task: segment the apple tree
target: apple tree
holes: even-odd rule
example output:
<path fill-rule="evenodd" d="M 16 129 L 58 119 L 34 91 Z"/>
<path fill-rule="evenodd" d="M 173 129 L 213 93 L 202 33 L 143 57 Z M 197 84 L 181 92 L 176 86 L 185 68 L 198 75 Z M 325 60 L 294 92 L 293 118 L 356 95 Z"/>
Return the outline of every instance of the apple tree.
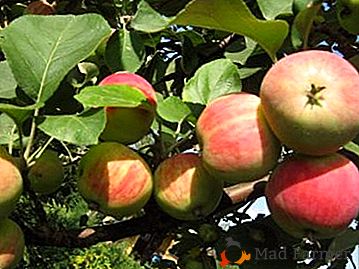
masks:
<path fill-rule="evenodd" d="M 84 0 L 65 1 L 61 0 L 7 0 L 0 2 L 0 268 L 168 268 L 172 269 L 267 268 L 359 268 L 359 254 L 354 250 L 359 243 L 359 75 L 359 0 L 353 0 Z M 259 208 L 266 209 L 268 205 L 268 214 L 259 213 Z"/>

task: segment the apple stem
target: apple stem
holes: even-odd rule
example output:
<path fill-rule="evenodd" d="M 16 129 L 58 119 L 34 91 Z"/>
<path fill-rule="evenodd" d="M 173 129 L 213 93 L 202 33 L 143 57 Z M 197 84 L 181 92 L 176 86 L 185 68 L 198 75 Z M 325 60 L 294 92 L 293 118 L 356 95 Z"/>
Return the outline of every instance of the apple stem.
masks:
<path fill-rule="evenodd" d="M 313 84 L 311 84 L 311 89 L 308 91 L 307 92 L 306 96 L 308 97 L 307 106 L 308 104 L 312 106 L 312 107 L 315 105 L 322 106 L 320 102 L 320 100 L 324 100 L 324 99 L 321 93 L 326 87 L 324 86 L 317 86 Z"/>

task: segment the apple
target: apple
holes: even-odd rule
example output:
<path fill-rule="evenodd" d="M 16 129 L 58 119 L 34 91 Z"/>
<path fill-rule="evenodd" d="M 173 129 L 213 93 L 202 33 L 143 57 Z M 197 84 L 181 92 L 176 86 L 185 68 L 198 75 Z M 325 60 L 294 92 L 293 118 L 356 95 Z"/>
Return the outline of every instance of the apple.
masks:
<path fill-rule="evenodd" d="M 209 103 L 200 116 L 196 125 L 196 132 L 202 152 L 202 156 L 205 167 L 213 176 L 224 179 L 228 183 L 236 183 L 256 180 L 266 175 L 276 164 L 281 151 L 280 143 L 270 129 L 264 117 L 260 103 L 259 97 L 248 93 L 235 93 L 220 97 Z"/>
<path fill-rule="evenodd" d="M 357 70 L 347 61 L 336 54 L 324 51 L 310 50 L 295 53 L 283 58 L 271 67 L 263 79 L 260 91 L 260 96 L 265 117 L 276 136 L 286 145 L 298 152 L 310 155 L 323 155 L 336 152 L 342 146 L 354 138 L 359 131 L 359 78 Z"/>
<path fill-rule="evenodd" d="M 24 239 L 24 235 L 20 227 L 13 221 L 9 219 L 5 218 L 0 220 L 0 269 L 7 269 L 14 268 L 20 261 L 22 259 L 25 245 Z"/>
<path fill-rule="evenodd" d="M 6 217 L 14 210 L 17 203 L 21 195 L 23 188 L 23 182 L 21 174 L 15 163 L 13 159 L 7 152 L 4 148 L 0 147 L 0 219 Z"/>
<path fill-rule="evenodd" d="M 38 0 L 40 1 L 35 1 L 31 3 L 27 6 L 25 10 L 25 14 L 44 15 L 51 15 L 55 13 L 55 9 L 53 5 L 49 4 L 46 0 Z"/>
<path fill-rule="evenodd" d="M 154 177 L 154 195 L 158 204 L 163 211 L 174 218 L 181 220 L 196 220 L 205 217 L 214 211 L 220 202 L 223 192 L 223 182 L 209 175 L 203 166 L 200 157 L 194 153 L 181 153 L 164 160 L 156 169 Z"/>
<path fill-rule="evenodd" d="M 155 112 L 157 103 L 154 89 L 145 79 L 140 76 L 133 73 L 123 72 L 118 72 L 108 76 L 99 83 L 100 86 L 109 85 L 127 85 L 134 88 L 136 90 L 140 91 L 145 95 L 150 106 L 141 106 L 133 108 L 117 107 L 106 107 L 105 109 L 107 118 L 107 122 L 104 130 L 101 135 L 101 138 L 105 141 L 112 141 L 126 144 L 130 144 L 136 142 L 148 133 L 155 116 Z"/>
<path fill-rule="evenodd" d="M 344 29 L 350 33 L 355 35 L 359 34 L 359 0 L 338 0 L 336 3 L 336 10 L 339 23 L 343 29 Z"/>
<path fill-rule="evenodd" d="M 297 155 L 284 161 L 274 171 L 266 187 L 265 193 L 269 208 L 275 222 L 285 231 L 294 237 L 301 238 L 307 236 L 313 236 L 320 239 L 333 237 L 345 229 L 359 213 L 359 173 L 357 167 L 348 159 L 336 153 L 320 157 L 301 155 Z"/>
<path fill-rule="evenodd" d="M 43 153 L 35 162 L 30 168 L 28 174 L 28 178 L 30 182 L 32 189 L 36 192 L 40 194 L 49 194 L 55 192 L 61 185 L 64 179 L 64 171 L 61 160 L 58 158 L 57 153 L 51 150 L 45 150 Z"/>
<path fill-rule="evenodd" d="M 152 192 L 152 174 L 150 169 L 146 163 L 136 152 L 121 144 L 114 142 L 105 142 L 94 146 L 84 155 L 80 162 L 79 166 L 78 187 L 81 194 L 88 202 L 96 204 L 99 210 L 115 217 L 119 217 L 131 215 L 138 212 L 146 204 L 150 197 Z"/>

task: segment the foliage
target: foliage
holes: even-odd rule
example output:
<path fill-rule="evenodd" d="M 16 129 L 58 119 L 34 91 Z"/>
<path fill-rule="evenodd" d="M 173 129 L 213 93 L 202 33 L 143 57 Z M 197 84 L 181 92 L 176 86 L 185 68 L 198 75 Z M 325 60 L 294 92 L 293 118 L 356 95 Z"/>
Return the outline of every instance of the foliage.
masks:
<path fill-rule="evenodd" d="M 218 254 L 226 247 L 226 240 L 231 237 L 247 250 L 262 248 L 273 250 L 288 249 L 288 260 L 272 262 L 260 261 L 253 264 L 245 264 L 242 268 L 314 268 L 324 265 L 334 268 L 344 268 L 357 242 L 359 225 L 332 240 L 317 241 L 313 240 L 299 241 L 283 233 L 270 218 L 259 215 L 252 220 L 245 212 L 255 200 L 263 195 L 263 182 L 251 186 L 251 194 L 246 194 L 244 199 L 234 200 L 229 188 L 216 211 L 206 218 L 193 222 L 183 222 L 172 219 L 160 211 L 152 198 L 138 215 L 121 219 L 106 216 L 87 203 L 78 193 L 76 184 L 78 162 L 91 146 L 100 143 L 100 136 L 106 125 L 106 114 L 103 108 L 108 106 L 130 108 L 149 105 L 144 95 L 126 86 L 98 86 L 98 82 L 108 75 L 118 71 L 136 72 L 152 84 L 156 91 L 157 101 L 156 117 L 148 134 L 130 147 L 140 154 L 154 171 L 162 161 L 175 154 L 189 150 L 198 152 L 198 143 L 195 133 L 196 122 L 203 108 L 212 100 L 225 94 L 242 91 L 258 94 L 263 77 L 272 64 L 287 54 L 307 49 L 320 49 L 334 52 L 353 62 L 358 70 L 358 37 L 342 28 L 336 14 L 336 1 L 330 0 L 185 0 L 73 0 L 39 1 L 12 0 L 0 2 L 0 143 L 19 161 L 23 174 L 25 189 L 16 209 L 10 217 L 24 229 L 27 247 L 23 261 L 17 268 L 165 268 L 174 264 L 166 258 L 169 250 L 180 265 L 190 258 L 201 262 L 206 269 L 220 268 Z M 28 168 L 47 147 L 58 152 L 65 168 L 65 181 L 57 192 L 46 196 L 34 193 L 26 178 Z M 310 250 L 349 250 L 344 256 L 310 259 Z M 219 239 L 208 242 L 198 234 L 203 223 L 218 229 Z M 90 227 L 105 228 L 89 241 L 69 236 L 76 232 Z M 357 137 L 344 150 L 358 166 L 359 145 Z M 129 243 L 118 240 L 140 235 L 131 257 L 125 251 Z M 58 232 L 66 239 L 54 242 L 53 232 Z M 31 2 L 37 4 L 38 8 L 29 8 Z M 234 227 L 225 227 L 224 223 L 232 223 Z M 43 9 L 50 7 L 50 16 Z M 153 261 L 156 255 L 160 256 L 160 261 Z M 294 258 L 294 252 L 302 256 Z"/>

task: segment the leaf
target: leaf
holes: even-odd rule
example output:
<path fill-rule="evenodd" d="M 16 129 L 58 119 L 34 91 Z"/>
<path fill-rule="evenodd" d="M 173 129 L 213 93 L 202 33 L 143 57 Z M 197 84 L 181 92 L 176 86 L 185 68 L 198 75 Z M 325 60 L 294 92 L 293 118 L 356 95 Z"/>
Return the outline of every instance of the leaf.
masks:
<path fill-rule="evenodd" d="M 7 114 L 4 113 L 0 115 L 0 127 L 1 125 L 0 132 L 0 143 L 1 145 L 8 144 L 18 139 L 18 134 L 15 133 L 16 129 L 16 125 L 12 118 L 7 115 Z"/>
<path fill-rule="evenodd" d="M 289 29 L 287 22 L 281 20 L 271 21 L 259 20 L 254 16 L 242 0 L 192 0 L 176 17 L 166 18 L 155 12 L 149 5 L 142 1 L 131 25 L 137 30 L 148 32 L 155 32 L 163 29 L 171 24 L 188 25 L 231 32 L 250 37 L 261 46 L 269 55 L 273 60 L 276 58 L 275 53 L 282 45 L 288 33 Z"/>
<path fill-rule="evenodd" d="M 282 15 L 289 15 L 293 14 L 292 11 L 293 0 L 257 0 L 257 2 L 262 13 L 264 17 L 268 20 L 275 19 L 277 16 Z"/>
<path fill-rule="evenodd" d="M 231 60 L 235 63 L 239 63 L 244 66 L 247 60 L 252 54 L 255 51 L 257 44 L 256 42 L 247 37 L 245 39 L 246 43 L 246 47 L 244 50 L 237 52 L 225 52 L 225 57 Z"/>
<path fill-rule="evenodd" d="M 59 140 L 71 143 L 78 145 L 90 145 L 98 143 L 98 139 L 100 135 L 105 127 L 106 119 L 104 109 L 93 109 L 79 115 L 45 116 L 43 122 L 38 125 L 39 129 L 46 133 L 46 134 Z"/>
<path fill-rule="evenodd" d="M 359 231 L 357 230 L 348 229 L 343 233 L 337 236 L 331 243 L 328 249 L 326 260 L 328 261 L 335 257 L 338 254 L 343 254 L 343 252 L 358 245 L 359 239 Z"/>
<path fill-rule="evenodd" d="M 303 47 L 306 48 L 307 46 L 309 35 L 314 21 L 317 16 L 317 14 L 321 7 L 321 4 L 314 4 L 313 2 L 308 4 L 306 8 L 299 12 L 297 16 L 295 17 L 294 22 L 292 26 L 292 30 L 291 37 L 292 43 L 295 48 L 299 48 L 303 43 Z"/>
<path fill-rule="evenodd" d="M 87 14 L 76 16 L 72 15 L 44 16 L 29 15 L 23 16 L 13 22 L 0 33 L 1 45 L 15 78 L 18 83 L 30 97 L 39 102 L 44 102 L 53 95 L 60 83 L 67 73 L 81 61 L 88 57 L 97 47 L 110 33 L 111 29 L 105 19 L 99 15 L 95 14 Z"/>
<path fill-rule="evenodd" d="M 145 53 L 145 48 L 142 40 L 138 33 L 134 31 L 129 31 L 125 29 L 120 30 L 113 34 L 107 44 L 105 55 L 105 59 L 106 63 L 110 68 L 112 72 L 120 71 L 125 70 L 129 72 L 134 72 L 138 70 L 142 64 L 144 59 Z"/>
<path fill-rule="evenodd" d="M 163 101 L 158 103 L 157 112 L 161 118 L 167 121 L 175 123 L 178 123 L 182 121 L 191 114 L 191 111 L 187 105 L 178 97 L 174 96 L 170 96 Z"/>
<path fill-rule="evenodd" d="M 5 113 L 9 116 L 19 125 L 23 123 L 32 113 L 35 109 L 40 109 L 43 105 L 44 104 L 39 104 L 22 107 L 10 104 L 6 104 L 2 103 L 0 105 L 0 111 Z"/>
<path fill-rule="evenodd" d="M 17 83 L 15 79 L 7 62 L 8 61 L 3 61 L 1 62 L 0 63 L 0 98 L 6 98 L 10 99 L 16 97 L 16 91 Z"/>
<path fill-rule="evenodd" d="M 200 67 L 195 74 L 193 78 L 191 78 L 185 86 L 183 92 L 183 101 L 191 103 L 196 103 L 205 105 L 209 102 L 216 98 L 225 94 L 241 91 L 241 82 L 239 73 L 237 67 L 230 60 L 226 59 L 220 59 L 211 62 Z"/>
<path fill-rule="evenodd" d="M 253 75 L 259 71 L 263 69 L 260 67 L 256 67 L 258 68 L 240 68 L 238 71 L 240 75 L 240 78 L 243 79 L 247 78 Z"/>
<path fill-rule="evenodd" d="M 136 107 L 142 104 L 145 104 L 147 99 L 143 93 L 138 90 L 133 90 L 136 89 L 126 85 L 110 85 L 105 86 L 90 86 L 85 88 L 78 94 L 73 97 L 86 107 L 94 107 L 94 108 L 110 106 L 113 107 Z"/>
<path fill-rule="evenodd" d="M 344 146 L 345 149 L 349 151 L 354 153 L 359 156 L 359 145 L 357 145 L 357 144 L 353 142 L 350 142 L 345 145 Z"/>
<path fill-rule="evenodd" d="M 131 23 L 131 26 L 135 29 L 139 31 L 147 32 L 148 33 L 152 33 L 160 31 L 164 29 L 170 25 L 172 20 L 175 18 L 173 17 L 168 18 L 160 14 L 149 5 L 146 1 L 143 0 L 139 3 L 137 11 Z"/>

